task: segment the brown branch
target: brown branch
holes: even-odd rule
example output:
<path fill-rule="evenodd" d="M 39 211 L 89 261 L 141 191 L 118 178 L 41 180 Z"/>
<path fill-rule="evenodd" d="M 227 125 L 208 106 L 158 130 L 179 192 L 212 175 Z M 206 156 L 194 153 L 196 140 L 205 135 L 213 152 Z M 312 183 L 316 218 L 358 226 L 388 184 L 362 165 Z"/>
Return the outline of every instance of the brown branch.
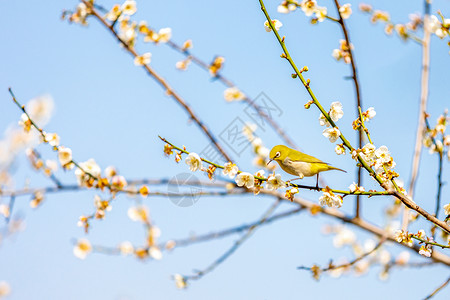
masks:
<path fill-rule="evenodd" d="M 431 0 L 424 0 L 424 24 L 423 28 L 424 32 L 424 36 L 422 40 L 422 60 L 420 101 L 418 119 L 415 142 L 412 166 L 411 175 L 409 183 L 408 194 L 413 197 L 415 190 L 415 186 L 418 175 L 420 163 L 422 146 L 423 135 L 425 127 L 425 119 L 429 90 L 429 75 L 430 53 L 430 45 L 431 33 L 428 26 L 430 19 Z M 407 208 L 403 208 L 402 225 L 402 230 L 407 230 L 409 219 L 409 211 Z"/>
<path fill-rule="evenodd" d="M 445 282 L 436 289 L 429 295 L 425 298 L 425 300 L 430 299 L 434 296 L 448 284 L 449 284 L 450 280 L 450 276 Z"/>
<path fill-rule="evenodd" d="M 147 64 L 142 66 L 151 77 L 154 78 L 157 83 L 165 89 L 166 93 L 170 96 L 187 112 L 190 117 L 200 128 L 214 145 L 224 158 L 229 161 L 232 161 L 229 155 L 225 151 L 216 138 L 212 133 L 206 126 L 197 116 L 192 109 L 187 103 L 169 84 L 168 82 Z M 108 23 L 97 11 L 89 1 L 81 0 L 90 10 L 91 15 L 95 17 L 99 20 L 102 25 L 104 25 L 123 46 L 133 57 L 139 56 L 135 49 L 133 48 L 120 38 L 118 34 L 115 29 L 111 27 Z"/>

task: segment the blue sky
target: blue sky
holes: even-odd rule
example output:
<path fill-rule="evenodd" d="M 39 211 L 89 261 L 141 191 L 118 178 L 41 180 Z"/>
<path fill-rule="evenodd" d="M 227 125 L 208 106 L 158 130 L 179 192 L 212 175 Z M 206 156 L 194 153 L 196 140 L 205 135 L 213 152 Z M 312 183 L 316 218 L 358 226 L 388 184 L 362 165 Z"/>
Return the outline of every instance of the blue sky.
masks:
<path fill-rule="evenodd" d="M 0 279 L 9 282 L 13 291 L 10 299 L 146 299 L 151 297 L 159 299 L 288 299 L 293 298 L 320 299 L 331 296 L 338 299 L 388 297 L 423 298 L 448 277 L 448 269 L 438 266 L 425 269 L 393 270 L 387 282 L 378 280 L 379 266 L 360 277 L 350 275 L 337 279 L 325 276 L 317 283 L 308 272 L 296 270 L 299 265 L 326 264 L 341 257 L 354 257 L 349 249 L 334 249 L 331 237 L 321 234 L 323 224 L 338 224 L 335 220 L 323 216 L 315 217 L 303 213 L 261 228 L 234 255 L 211 274 L 192 284 L 188 290 L 176 290 L 170 276 L 175 273 L 190 274 L 192 270 L 204 268 L 231 246 L 236 236 L 175 250 L 160 261 L 140 262 L 133 258 L 93 254 L 83 261 L 73 257 L 71 240 L 85 236 L 76 224 L 79 216 L 93 211 L 94 190 L 48 195 L 42 206 L 35 210 L 30 208 L 26 196 L 17 200 L 15 211 L 26 219 L 26 230 L 3 242 L 0 247 Z M 133 60 L 98 22 L 91 19 L 87 28 L 60 20 L 62 10 L 74 8 L 78 2 L 66 0 L 32 2 L 0 1 L 0 38 L 4 43 L 0 50 L 0 129 L 16 123 L 21 113 L 10 99 L 7 89 L 10 85 L 23 103 L 36 96 L 50 94 L 55 102 L 55 113 L 45 130 L 60 134 L 62 143 L 72 149 L 76 160 L 81 162 L 93 157 L 103 169 L 112 164 L 127 178 L 168 178 L 188 171 L 187 165 L 164 158 L 158 134 L 178 145 L 185 145 L 190 151 L 199 152 L 208 145 L 208 141 L 177 104 L 141 69 L 134 66 Z M 272 33 L 266 33 L 263 26 L 265 20 L 257 1 L 175 1 L 139 1 L 135 20 L 146 20 L 153 28 L 172 27 L 174 42 L 181 43 L 188 38 L 194 40 L 193 54 L 209 62 L 218 54 L 226 58 L 223 74 L 253 98 L 263 92 L 281 109 L 281 115 L 275 118 L 304 151 L 349 172 L 329 172 L 323 176 L 331 186 L 345 189 L 355 180 L 354 163 L 349 156 L 337 156 L 318 123 L 318 110 L 305 110 L 302 105 L 309 100 L 306 92 L 299 82 L 290 78 L 291 67 L 279 57 L 281 51 Z M 353 5 L 354 12 L 348 23 L 360 76 L 364 108 L 375 107 L 378 116 L 368 124 L 375 144 L 388 146 L 397 164 L 396 170 L 406 182 L 409 178 L 419 101 L 421 48 L 416 44 L 385 36 L 382 25 L 371 25 L 367 16 L 357 11 L 357 1 L 347 1 Z M 345 115 L 339 122 L 341 130 L 354 142 L 356 138 L 350 124 L 355 118 L 353 85 L 343 77 L 350 75 L 350 67 L 331 58 L 331 51 L 338 46 L 342 35 L 338 26 L 328 21 L 312 27 L 301 11 L 286 16 L 275 12 L 279 1 L 267 1 L 266 5 L 272 17 L 281 20 L 284 25 L 280 31 L 293 58 L 299 66 L 308 65 L 312 89 L 325 108 L 333 101 L 343 102 Z M 152 219 L 162 232 L 161 240 L 186 237 L 194 233 L 201 234 L 257 220 L 274 200 L 260 196 L 233 196 L 224 198 L 202 197 L 193 207 L 179 208 L 162 196 L 144 200 L 150 208 Z M 170 82 L 217 136 L 237 117 L 247 122 L 244 103 L 226 103 L 223 97 L 224 87 L 193 64 L 184 73 L 175 69 L 175 63 L 183 57 L 166 46 L 138 43 L 137 52 L 152 52 L 151 66 Z M 94 244 L 113 246 L 124 240 L 141 243 L 144 233 L 140 225 L 129 220 L 126 213 L 133 200 L 121 195 L 104 221 L 95 222 L 87 238 Z M 445 42 L 433 36 L 431 47 L 431 66 L 429 112 L 432 124 L 449 104 L 450 91 L 444 81 L 450 68 L 449 49 Z M 424 151 L 415 202 L 433 212 L 436 190 L 437 158 Z M 390 13 L 395 22 L 407 22 L 409 13 L 422 12 L 422 1 L 384 1 L 366 1 Z M 51 185 L 51 181 L 32 171 L 22 155 L 15 165 L 15 185 L 20 189 L 28 178 L 33 186 Z M 373 223 L 384 224 L 383 209 L 391 203 L 391 198 L 363 199 L 363 215 Z M 249 150 L 234 156 L 242 170 L 258 171 L 252 164 L 252 154 Z M 268 148 L 282 142 L 273 131 L 260 129 L 256 131 Z M 432 11 L 440 10 L 450 16 L 450 1 L 434 1 Z M 300 196 L 315 201 L 320 197 L 316 192 L 302 191 Z M 43 145 L 38 148 L 46 158 L 55 158 L 55 154 Z M 346 198 L 342 211 L 353 212 L 353 200 Z M 74 175 L 59 173 L 65 183 L 75 183 Z M 319 1 L 334 16 L 333 1 Z M 449 289 L 441 292 L 435 299 L 446 299 L 450 294 Z M 355 229 L 362 242 L 371 236 Z M 388 248 L 394 255 L 400 251 L 399 247 L 391 244 Z M 444 165 L 444 179 L 450 176 L 447 161 Z M 450 199 L 444 186 L 443 203 L 448 203 Z M 102 5 L 110 8 L 115 2 L 103 0 Z M 284 203 L 278 211 L 290 209 L 292 205 Z M 411 230 L 429 227 L 419 222 Z M 304 183 L 313 184 L 313 178 L 307 178 Z M 412 261 L 423 261 L 413 254 Z M 154 188 L 165 192 L 166 186 Z"/>

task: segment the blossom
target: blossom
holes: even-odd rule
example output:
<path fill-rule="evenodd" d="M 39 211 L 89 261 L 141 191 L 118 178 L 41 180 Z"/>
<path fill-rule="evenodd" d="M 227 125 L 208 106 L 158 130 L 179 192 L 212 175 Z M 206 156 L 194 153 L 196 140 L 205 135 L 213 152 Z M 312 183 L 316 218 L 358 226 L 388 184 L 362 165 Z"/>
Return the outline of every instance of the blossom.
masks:
<path fill-rule="evenodd" d="M 336 144 L 335 151 L 337 155 L 344 155 L 346 154 L 345 147 L 344 148 L 343 144 L 338 144 L 337 146 Z"/>
<path fill-rule="evenodd" d="M 73 250 L 74 255 L 80 259 L 85 259 L 88 254 L 92 251 L 92 247 L 90 243 L 87 239 L 79 239 Z"/>
<path fill-rule="evenodd" d="M 111 182 L 112 186 L 120 190 L 127 186 L 127 182 L 123 175 L 116 175 L 112 177 Z"/>
<path fill-rule="evenodd" d="M 328 138 L 330 142 L 334 143 L 339 137 L 341 134 L 338 128 L 336 127 L 332 127 L 334 128 L 328 128 L 323 131 L 323 135 L 327 138 Z"/>
<path fill-rule="evenodd" d="M 150 256 L 151 257 L 156 260 L 158 260 L 162 259 L 162 253 L 158 246 L 151 246 L 148 251 Z"/>
<path fill-rule="evenodd" d="M 407 264 L 410 258 L 410 253 L 406 251 L 402 251 L 396 258 L 395 262 L 399 265 L 403 265 Z"/>
<path fill-rule="evenodd" d="M 86 185 L 86 184 L 89 179 L 93 179 L 90 175 L 94 176 L 95 178 L 94 179 L 99 177 L 101 174 L 101 169 L 95 161 L 94 159 L 89 159 L 89 160 L 85 162 L 79 163 L 80 168 L 75 169 L 75 174 L 77 178 L 79 185 Z"/>
<path fill-rule="evenodd" d="M 191 59 L 189 57 L 184 60 L 183 60 L 176 62 L 175 67 L 180 70 L 184 70 L 183 71 L 187 70 L 187 68 L 191 61 Z"/>
<path fill-rule="evenodd" d="M 413 244 L 413 242 L 411 238 L 411 234 L 402 230 L 397 230 L 395 233 L 394 237 L 397 241 L 399 243 L 403 243 L 411 247 Z"/>
<path fill-rule="evenodd" d="M 171 28 L 161 28 L 158 33 L 159 39 L 158 37 L 157 42 L 165 43 L 169 41 L 171 37 Z"/>
<path fill-rule="evenodd" d="M 169 155 L 173 154 L 173 146 L 169 145 L 170 144 L 165 144 L 164 147 L 164 152 L 165 156 L 171 156 Z"/>
<path fill-rule="evenodd" d="M 285 197 L 291 201 L 295 200 L 294 199 L 294 195 L 298 193 L 299 193 L 299 189 L 295 187 L 292 188 L 286 191 L 285 196 Z"/>
<path fill-rule="evenodd" d="M 336 49 L 334 49 L 332 53 L 332 57 L 338 61 L 343 57 L 343 55 L 341 51 L 342 50 Z"/>
<path fill-rule="evenodd" d="M 348 19 L 352 13 L 351 4 L 344 4 L 339 8 L 339 12 L 342 18 L 344 19 Z"/>
<path fill-rule="evenodd" d="M 356 240 L 356 236 L 354 232 L 344 227 L 345 228 L 340 229 L 337 234 L 333 239 L 333 244 L 336 248 L 340 248 L 343 246 L 348 245 L 352 245 Z"/>
<path fill-rule="evenodd" d="M 369 107 L 367 111 L 365 112 L 365 116 L 366 115 L 368 119 L 373 119 L 375 117 L 376 113 L 376 112 L 373 107 Z"/>
<path fill-rule="evenodd" d="M 124 255 L 128 255 L 133 253 L 134 249 L 133 245 L 128 241 L 123 241 L 125 242 L 120 243 L 118 247 L 121 254 Z"/>
<path fill-rule="evenodd" d="M 9 284 L 8 283 L 4 281 L 0 281 L 0 298 L 2 298 L 9 295 L 11 293 L 11 289 Z"/>
<path fill-rule="evenodd" d="M 73 167 L 73 164 L 71 164 L 72 160 L 72 150 L 69 148 L 62 146 L 61 145 L 58 149 L 58 158 L 61 165 L 62 166 L 65 168 L 69 168 Z"/>
<path fill-rule="evenodd" d="M 277 31 L 281 28 L 283 24 L 278 20 L 276 19 L 274 19 L 270 21 L 272 22 L 272 23 L 276 31 Z M 264 29 L 265 27 L 266 32 L 268 32 L 272 31 L 272 28 L 270 26 L 268 21 L 266 20 L 264 24 Z"/>
<path fill-rule="evenodd" d="M 280 13 L 284 13 L 286 14 L 290 12 L 291 11 L 295 11 L 297 7 L 296 4 L 292 3 L 288 3 L 287 1 L 283 1 L 277 8 L 277 11 Z"/>
<path fill-rule="evenodd" d="M 187 288 L 187 283 L 186 278 L 179 274 L 175 274 L 173 277 L 177 288 L 179 289 L 183 289 Z"/>
<path fill-rule="evenodd" d="M 329 113 L 330 118 L 335 122 L 342 118 L 344 114 L 343 112 L 342 105 L 339 101 L 335 101 L 337 102 L 332 102 Z"/>
<path fill-rule="evenodd" d="M 350 192 L 352 193 L 359 192 L 363 192 L 365 191 L 364 187 L 361 187 L 356 184 L 358 183 L 353 182 L 349 187 Z"/>
<path fill-rule="evenodd" d="M 185 41 L 182 46 L 182 50 L 185 51 L 189 49 L 193 48 L 193 44 L 192 40 L 189 39 Z"/>
<path fill-rule="evenodd" d="M 115 167 L 113 166 L 109 166 L 105 168 L 104 173 L 107 178 L 111 178 L 117 174 L 117 171 Z"/>
<path fill-rule="evenodd" d="M 54 103 L 52 97 L 48 96 L 43 96 L 35 98 L 29 101 L 26 106 L 27 107 L 27 111 L 31 119 L 35 122 L 41 127 L 45 125 L 49 121 L 53 111 L 54 107 Z"/>
<path fill-rule="evenodd" d="M 442 153 L 443 149 L 443 145 L 441 141 L 439 140 L 435 140 L 435 143 L 431 144 L 431 146 L 429 150 L 430 155 L 431 154 L 436 153 Z"/>
<path fill-rule="evenodd" d="M 202 169 L 202 163 L 201 159 L 198 154 L 191 152 L 185 160 L 186 163 L 189 167 L 192 172 L 194 172 L 198 170 L 198 169 Z"/>
<path fill-rule="evenodd" d="M 443 206 L 446 215 L 450 215 L 450 203 L 445 205 L 444 204 L 444 208 Z"/>
<path fill-rule="evenodd" d="M 286 185 L 284 181 L 282 181 L 280 173 L 275 175 L 271 175 L 268 177 L 266 187 L 270 190 L 275 190 L 281 187 L 285 187 Z"/>
<path fill-rule="evenodd" d="M 138 206 L 134 207 L 130 207 L 128 211 L 128 216 L 131 220 L 136 221 L 142 222 L 144 223 L 148 221 L 149 212 L 147 207 L 145 206 Z"/>
<path fill-rule="evenodd" d="M 145 185 L 143 185 L 138 191 L 141 196 L 143 197 L 147 197 L 149 193 L 149 188 Z"/>
<path fill-rule="evenodd" d="M 123 14 L 127 15 L 131 15 L 130 16 L 136 13 L 137 10 L 136 5 L 136 1 L 132 0 L 126 0 L 122 5 L 121 9 L 123 13 Z"/>
<path fill-rule="evenodd" d="M 39 206 L 44 199 L 44 193 L 42 191 L 38 191 L 33 194 L 33 199 L 31 199 L 30 203 L 30 207 L 33 208 L 35 208 Z"/>
<path fill-rule="evenodd" d="M 327 15 L 327 8 L 325 7 L 317 7 L 315 11 L 314 12 L 316 17 L 319 22 L 323 22 L 325 19 Z"/>
<path fill-rule="evenodd" d="M 363 157 L 367 162 L 371 163 L 376 156 L 375 155 L 376 148 L 373 144 L 367 143 L 361 150 Z"/>
<path fill-rule="evenodd" d="M 332 127 L 331 126 L 331 125 L 328 120 L 323 114 L 322 112 L 319 117 L 319 122 L 320 126 Z"/>
<path fill-rule="evenodd" d="M 300 4 L 302 10 L 305 14 L 306 16 L 310 16 L 315 12 L 317 4 L 316 0 L 303 0 Z"/>
<path fill-rule="evenodd" d="M 242 172 L 236 176 L 235 181 L 239 187 L 245 186 L 246 188 L 250 188 L 254 187 L 254 176 L 251 174 L 247 172 Z"/>
<path fill-rule="evenodd" d="M 48 142 L 51 146 L 56 147 L 59 145 L 60 141 L 60 140 L 59 136 L 55 133 L 45 133 L 44 131 L 45 141 Z"/>
<path fill-rule="evenodd" d="M 142 55 L 138 56 L 136 56 L 134 60 L 134 64 L 137 66 L 141 66 L 149 64 L 151 60 L 151 53 L 147 52 Z"/>
<path fill-rule="evenodd" d="M 372 10 L 372 6 L 364 3 L 360 3 L 362 4 L 359 4 L 359 9 L 364 12 L 371 12 Z"/>
<path fill-rule="evenodd" d="M 390 161 L 391 157 L 387 147 L 385 146 L 380 146 L 375 152 L 375 156 L 384 163 L 386 163 Z"/>
<path fill-rule="evenodd" d="M 385 29 L 384 30 L 387 35 L 391 35 L 393 32 L 394 28 L 394 24 L 389 23 L 385 25 Z"/>
<path fill-rule="evenodd" d="M 0 214 L 4 216 L 6 218 L 8 218 L 10 215 L 10 210 L 9 206 L 4 204 L 0 204 Z"/>
<path fill-rule="evenodd" d="M 229 102 L 233 101 L 237 101 L 242 100 L 245 98 L 245 94 L 242 92 L 236 87 L 230 87 L 232 88 L 227 88 L 224 92 L 224 96 L 225 100 Z"/>
<path fill-rule="evenodd" d="M 210 63 L 209 69 L 210 73 L 212 76 L 216 76 L 219 71 L 222 67 L 224 62 L 225 62 L 225 58 L 221 56 L 216 56 L 211 64 Z"/>
<path fill-rule="evenodd" d="M 224 166 L 223 172 L 222 170 L 223 175 L 227 175 L 231 178 L 234 178 L 238 172 L 238 167 L 234 164 L 230 162 L 226 163 Z"/>
<path fill-rule="evenodd" d="M 321 206 L 325 206 L 326 205 L 330 207 L 341 207 L 343 203 L 343 200 L 341 196 L 337 195 L 335 195 L 328 187 L 323 190 L 323 194 L 319 199 L 319 203 Z"/>
<path fill-rule="evenodd" d="M 424 256 L 427 257 L 431 257 L 432 250 L 430 245 L 423 245 L 420 247 L 419 254 Z"/>
<path fill-rule="evenodd" d="M 117 4 L 112 7 L 112 8 L 104 17 L 110 21 L 114 21 L 120 16 L 122 12 L 119 4 Z"/>

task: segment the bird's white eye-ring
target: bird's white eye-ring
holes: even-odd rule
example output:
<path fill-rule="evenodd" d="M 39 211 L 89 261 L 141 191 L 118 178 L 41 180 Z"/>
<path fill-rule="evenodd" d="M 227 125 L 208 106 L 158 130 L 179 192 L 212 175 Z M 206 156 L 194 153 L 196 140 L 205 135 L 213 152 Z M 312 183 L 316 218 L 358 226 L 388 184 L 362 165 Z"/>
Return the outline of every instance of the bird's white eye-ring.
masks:
<path fill-rule="evenodd" d="M 275 156 L 275 158 L 277 158 L 282 154 L 279 152 L 277 152 Z"/>

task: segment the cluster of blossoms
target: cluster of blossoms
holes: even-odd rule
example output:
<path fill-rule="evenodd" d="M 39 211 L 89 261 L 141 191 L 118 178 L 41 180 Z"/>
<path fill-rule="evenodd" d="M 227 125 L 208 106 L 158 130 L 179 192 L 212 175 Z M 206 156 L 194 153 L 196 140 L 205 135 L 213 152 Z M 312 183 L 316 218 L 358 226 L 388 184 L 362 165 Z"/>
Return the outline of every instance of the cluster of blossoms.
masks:
<path fill-rule="evenodd" d="M 367 122 L 374 118 L 376 116 L 376 112 L 373 107 L 369 107 L 366 111 L 361 113 L 361 114 L 362 115 L 352 122 L 352 128 L 355 130 L 360 130 L 362 126 L 363 122 Z M 366 133 L 368 133 L 367 130 Z"/>
<path fill-rule="evenodd" d="M 368 239 L 361 244 L 357 240 L 355 233 L 346 227 L 341 225 L 326 225 L 322 231 L 326 234 L 334 234 L 333 241 L 333 246 L 337 248 L 350 247 L 356 257 L 360 257 L 369 253 L 366 257 L 360 260 L 355 264 L 351 266 L 345 266 L 349 263 L 347 259 L 342 259 L 335 263 L 331 263 L 328 267 L 332 268 L 328 271 L 331 276 L 336 278 L 352 271 L 357 275 L 361 275 L 367 273 L 371 265 L 381 265 L 382 267 L 379 277 L 382 281 L 388 278 L 390 266 L 393 264 L 400 265 L 405 265 L 409 260 L 410 254 L 406 251 L 401 252 L 397 257 L 393 258 L 390 252 L 380 247 L 376 249 L 376 244 L 374 240 Z M 342 265 L 346 267 L 339 267 Z"/>
<path fill-rule="evenodd" d="M 122 4 L 115 4 L 110 11 L 105 14 L 104 18 L 118 25 L 118 34 L 121 40 L 130 47 L 134 47 L 137 40 L 138 34 L 142 34 L 144 42 L 165 43 L 169 41 L 172 33 L 170 28 L 162 28 L 158 31 L 150 28 L 145 21 L 138 22 L 129 20 L 131 19 L 129 18 L 137 12 L 136 1 L 132 0 L 127 0 Z M 71 13 L 68 19 L 71 22 L 79 23 L 83 25 L 87 25 L 86 18 L 93 12 L 84 3 L 80 3 L 77 7 L 75 12 Z M 151 53 L 145 53 L 136 57 L 134 63 L 138 66 L 149 64 L 151 60 Z M 63 17 L 65 17 L 68 13 L 64 12 Z"/>
<path fill-rule="evenodd" d="M 318 22 L 322 22 L 327 16 L 327 8 L 319 6 L 318 5 L 316 0 L 304 0 L 300 2 L 294 0 L 284 1 L 279 5 L 277 9 L 279 13 L 288 13 L 294 11 L 300 7 L 307 17 L 314 15 L 313 19 L 311 21 L 313 24 Z M 352 13 L 351 4 L 345 4 L 340 7 L 339 12 L 343 19 L 346 19 L 350 17 Z"/>
<path fill-rule="evenodd" d="M 342 59 L 346 64 L 350 64 L 351 63 L 351 59 L 350 50 L 353 50 L 354 48 L 352 44 L 349 46 L 345 40 L 340 40 L 340 45 L 339 49 L 334 49 L 332 53 L 332 57 L 336 59 L 338 61 Z"/>
<path fill-rule="evenodd" d="M 431 257 L 432 251 L 431 245 L 428 243 L 433 243 L 435 242 L 433 238 L 434 237 L 427 237 L 424 230 L 422 229 L 415 234 L 409 233 L 408 231 L 400 230 L 396 231 L 395 235 L 395 239 L 396 239 L 398 243 L 403 243 L 411 247 L 413 246 L 413 238 L 419 240 L 420 242 L 418 243 L 423 243 L 420 248 L 418 253 L 426 257 Z"/>
<path fill-rule="evenodd" d="M 338 139 L 341 134 L 338 128 L 336 127 L 332 127 L 327 118 L 321 113 L 319 116 L 319 122 L 321 126 L 331 127 L 323 130 L 323 135 L 327 138 L 328 138 L 330 142 L 334 143 Z M 337 122 L 340 118 L 342 118 L 344 114 L 342 105 L 340 102 L 336 101 L 331 104 L 330 109 L 328 113 L 329 116 L 333 122 Z"/>
<path fill-rule="evenodd" d="M 91 13 L 91 10 L 83 3 L 79 3 L 74 12 L 63 11 L 62 18 L 64 19 L 68 16 L 69 23 L 70 22 L 77 23 L 86 26 L 88 25 L 87 18 Z"/>
<path fill-rule="evenodd" d="M 450 23 L 450 18 L 445 18 L 441 13 L 440 16 L 441 20 L 439 20 L 437 16 L 431 14 L 429 26 L 430 30 L 430 31 L 441 39 L 442 39 L 449 35 Z"/>
<path fill-rule="evenodd" d="M 187 58 L 183 60 L 176 62 L 175 67 L 179 70 L 185 71 L 190 63 L 191 61 L 191 56 L 187 56 Z M 182 47 L 182 51 L 186 53 L 187 53 L 188 50 L 193 48 L 193 44 L 192 40 L 187 40 L 183 43 Z"/>
<path fill-rule="evenodd" d="M 319 198 L 319 203 L 321 206 L 336 207 L 338 208 L 342 206 L 343 202 L 343 198 L 341 195 L 337 195 L 333 193 L 331 189 L 327 186 L 326 188 L 321 191 L 323 191 L 323 195 Z"/>
<path fill-rule="evenodd" d="M 149 211 L 146 206 L 141 205 L 139 206 L 131 207 L 128 211 L 129 218 L 134 221 L 143 223 L 147 229 L 146 244 L 142 247 L 134 247 L 129 241 L 124 241 L 117 246 L 117 251 L 123 255 L 129 255 L 134 254 L 136 258 L 142 259 L 151 258 L 159 261 L 162 257 L 162 253 L 157 244 L 157 240 L 161 233 L 160 229 L 158 227 L 151 225 Z M 85 259 L 90 252 L 94 249 L 87 239 L 79 239 L 74 247 L 73 252 L 75 256 L 81 259 Z M 108 206 L 98 196 L 97 200 L 99 205 Z M 80 218 L 80 223 L 84 222 Z"/>
<path fill-rule="evenodd" d="M 383 145 L 377 149 L 372 143 L 367 143 L 362 149 L 354 150 L 352 153 L 352 158 L 356 160 L 358 155 L 359 154 L 369 165 L 369 166 L 374 168 L 376 173 L 383 178 L 389 182 L 390 180 L 399 176 L 399 174 L 392 170 L 395 168 L 396 164 L 391 155 L 387 147 Z M 403 188 L 399 186 L 399 188 L 403 193 L 405 192 Z"/>
<path fill-rule="evenodd" d="M 424 134 L 423 143 L 425 147 L 429 148 L 429 154 L 437 153 L 440 155 L 447 155 L 448 160 L 450 160 L 450 134 L 446 134 L 446 130 L 447 126 L 450 121 L 450 119 L 447 115 L 447 111 L 445 111 L 443 115 L 439 116 L 437 120 L 435 128 L 428 128 Z"/>
<path fill-rule="evenodd" d="M 379 21 L 385 23 L 385 33 L 390 36 L 394 31 L 404 40 L 411 38 L 411 34 L 419 29 L 423 27 L 423 19 L 420 15 L 414 14 L 410 14 L 409 17 L 410 21 L 405 24 L 395 24 L 391 22 L 390 16 L 388 12 L 377 10 L 373 10 L 371 6 L 366 4 L 360 4 L 360 10 L 367 13 L 371 14 L 371 22 L 376 23 Z M 449 33 L 450 23 L 450 19 L 446 19 L 440 14 L 441 21 L 435 15 L 431 15 L 428 25 L 431 32 L 437 36 L 442 39 L 446 37 Z"/>

